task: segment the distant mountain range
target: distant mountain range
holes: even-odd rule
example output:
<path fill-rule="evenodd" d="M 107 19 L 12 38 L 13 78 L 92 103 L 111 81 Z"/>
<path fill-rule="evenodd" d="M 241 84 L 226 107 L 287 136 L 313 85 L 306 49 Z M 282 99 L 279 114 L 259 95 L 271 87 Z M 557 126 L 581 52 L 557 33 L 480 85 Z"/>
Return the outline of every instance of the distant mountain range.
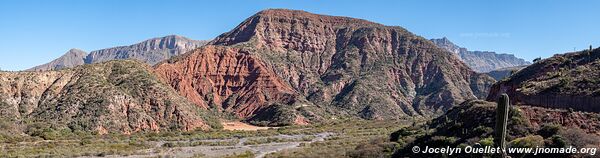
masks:
<path fill-rule="evenodd" d="M 58 70 L 66 68 L 71 68 L 79 65 L 95 63 L 118 59 L 134 59 L 153 65 L 159 62 L 184 53 L 198 47 L 205 45 L 208 41 L 196 40 L 192 40 L 188 38 L 176 35 L 172 35 L 168 36 L 156 38 L 143 41 L 139 43 L 128 46 L 122 46 L 104 49 L 93 51 L 88 54 L 82 50 L 74 49 L 69 50 L 66 54 L 48 63 L 29 69 L 25 71 L 37 71 Z"/>
<path fill-rule="evenodd" d="M 445 49 L 457 55 L 464 62 L 471 68 L 476 71 L 482 73 L 488 72 L 499 69 L 511 67 L 527 65 L 531 64 L 531 63 L 522 59 L 518 58 L 511 54 L 499 54 L 495 52 L 487 51 L 470 51 L 453 43 L 445 37 L 440 39 L 430 39 L 439 47 Z"/>

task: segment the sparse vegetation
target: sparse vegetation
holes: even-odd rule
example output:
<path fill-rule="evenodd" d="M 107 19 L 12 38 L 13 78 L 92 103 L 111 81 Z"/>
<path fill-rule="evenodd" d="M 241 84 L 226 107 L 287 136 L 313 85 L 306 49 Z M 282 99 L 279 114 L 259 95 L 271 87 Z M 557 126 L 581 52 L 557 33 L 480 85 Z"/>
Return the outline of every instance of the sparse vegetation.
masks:
<path fill-rule="evenodd" d="M 323 155 L 329 155 L 335 157 L 347 157 L 367 154 L 376 151 L 380 154 L 389 155 L 401 145 L 397 143 L 388 141 L 388 135 L 405 124 L 410 124 L 410 122 L 386 121 L 372 121 L 354 119 L 325 122 L 320 124 L 302 126 L 288 126 L 275 129 L 252 131 L 232 131 L 218 130 L 181 132 L 177 131 L 149 132 L 136 133 L 129 135 L 111 133 L 104 135 L 99 135 L 91 133 L 72 132 L 55 129 L 51 126 L 35 125 L 30 126 L 31 134 L 36 133 L 35 136 L 25 136 L 14 138 L 0 136 L 4 141 L 0 150 L 0 157 L 26 156 L 24 157 L 47 156 L 72 157 L 77 156 L 92 156 L 127 155 L 144 154 L 143 150 L 155 148 L 157 142 L 167 142 L 160 145 L 159 150 L 182 147 L 205 146 L 230 146 L 239 143 L 238 138 L 249 138 L 245 145 L 255 145 L 279 142 L 305 142 L 316 138 L 311 134 L 330 132 L 334 134 L 321 142 L 301 144 L 300 148 L 286 150 L 268 155 L 267 157 L 301 157 L 305 156 L 316 157 Z M 307 135 L 297 138 L 272 138 L 280 134 L 289 135 Z M 240 153 L 229 157 L 254 157 L 254 153 Z M 56 132 L 60 134 L 44 134 L 44 132 L 52 133 Z M 16 141 L 6 141 L 10 139 L 19 139 Z M 197 157 L 204 156 L 198 153 Z"/>
<path fill-rule="evenodd" d="M 485 146 L 494 146 L 492 134 L 495 121 L 495 113 L 496 106 L 494 103 L 482 101 L 469 101 L 451 109 L 446 114 L 435 119 L 430 123 L 416 127 L 405 127 L 395 132 L 390 135 L 391 140 L 403 146 L 393 155 L 399 157 L 452 157 L 454 156 L 425 154 L 414 155 L 410 147 L 416 146 L 443 147 L 447 146 L 454 147 L 474 146 L 478 145 Z M 600 144 L 600 139 L 594 134 L 587 133 L 581 129 L 577 128 L 566 128 L 560 125 L 549 123 L 543 124 L 538 127 L 534 126 L 524 115 L 519 108 L 513 106 L 509 111 L 508 116 L 506 139 L 509 143 L 507 143 L 507 147 L 517 147 L 521 148 L 552 147 L 558 148 L 571 146 L 580 148 L 583 147 L 588 147 Z M 431 127 L 433 132 L 428 136 L 424 130 L 427 126 Z M 570 157 L 579 155 L 570 155 L 548 155 L 551 156 Z M 521 157 L 530 155 L 522 155 L 514 154 L 510 157 Z M 488 157 L 493 155 L 482 155 Z M 596 119 L 592 117 L 587 119 Z"/>

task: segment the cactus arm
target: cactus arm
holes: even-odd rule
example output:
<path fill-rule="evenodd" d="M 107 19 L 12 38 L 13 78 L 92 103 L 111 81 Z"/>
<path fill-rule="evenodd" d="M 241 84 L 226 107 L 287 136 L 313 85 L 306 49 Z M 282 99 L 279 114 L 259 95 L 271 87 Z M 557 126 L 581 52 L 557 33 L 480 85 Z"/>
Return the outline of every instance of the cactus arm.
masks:
<path fill-rule="evenodd" d="M 504 150 L 506 146 L 506 140 L 505 140 L 507 132 L 507 126 L 510 102 L 509 103 L 509 98 L 507 94 L 502 94 L 497 103 L 496 114 L 496 124 L 494 134 L 494 142 L 496 146 L 502 148 L 500 149 Z M 500 157 L 506 157 L 506 153 L 502 152 Z"/>

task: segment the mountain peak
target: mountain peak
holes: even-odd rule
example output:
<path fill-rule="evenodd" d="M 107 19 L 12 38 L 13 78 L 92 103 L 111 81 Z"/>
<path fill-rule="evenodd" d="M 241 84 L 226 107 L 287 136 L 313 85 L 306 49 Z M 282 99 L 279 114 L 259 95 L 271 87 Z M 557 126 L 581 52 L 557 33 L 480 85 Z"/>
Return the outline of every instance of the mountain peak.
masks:
<path fill-rule="evenodd" d="M 373 25 L 382 26 L 384 25 L 373 22 L 367 20 L 354 18 L 341 16 L 336 16 L 317 14 L 304 11 L 300 10 L 280 9 L 266 9 L 268 10 L 263 10 L 257 13 L 253 16 L 248 19 L 251 19 L 257 17 L 264 17 L 277 18 L 292 19 L 301 20 L 297 22 L 304 22 L 311 21 L 327 23 L 335 25 L 356 25 L 369 26 Z M 272 22 L 274 21 L 269 21 Z"/>
<path fill-rule="evenodd" d="M 72 48 L 66 53 L 80 52 L 85 52 L 83 50 L 76 48 Z"/>
<path fill-rule="evenodd" d="M 87 54 L 88 53 L 84 51 L 76 48 L 73 48 L 71 49 L 63 55 L 63 57 L 66 56 L 70 56 L 85 57 Z"/>
<path fill-rule="evenodd" d="M 25 70 L 26 71 L 39 71 L 58 70 L 68 68 L 84 64 L 84 60 L 88 53 L 84 51 L 76 48 L 72 48 L 63 55 L 60 57 L 48 63 L 41 65 Z"/>
<path fill-rule="evenodd" d="M 340 16 L 335 16 L 316 14 L 298 10 L 278 9 L 267 9 L 259 12 L 248 18 L 232 30 L 219 36 L 208 44 L 217 45 L 232 45 L 257 39 L 268 44 L 277 44 L 281 43 L 280 40 L 292 40 L 297 41 L 302 39 L 283 39 L 271 36 L 269 35 L 271 34 L 277 33 L 277 29 L 289 31 L 292 35 L 300 38 L 299 34 L 303 34 L 303 36 L 308 36 L 312 39 L 322 39 L 321 37 L 332 35 L 331 31 L 341 28 L 345 28 L 352 29 L 368 27 L 385 27 L 384 25 L 372 22 L 366 20 Z M 322 34 L 324 33 L 329 33 L 326 35 Z"/>

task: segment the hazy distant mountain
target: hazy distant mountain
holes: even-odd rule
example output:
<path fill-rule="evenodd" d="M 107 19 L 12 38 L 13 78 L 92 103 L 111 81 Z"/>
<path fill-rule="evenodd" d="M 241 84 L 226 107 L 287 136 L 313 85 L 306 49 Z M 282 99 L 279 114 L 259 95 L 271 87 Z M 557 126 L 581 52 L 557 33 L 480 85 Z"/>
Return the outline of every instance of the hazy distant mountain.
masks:
<path fill-rule="evenodd" d="M 531 63 L 522 59 L 518 58 L 511 54 L 497 54 L 496 52 L 486 51 L 470 51 L 465 48 L 456 45 L 444 37 L 445 38 L 439 39 L 430 39 L 439 47 L 445 49 L 458 55 L 459 58 L 469 66 L 469 67 L 478 72 L 490 72 L 490 71 L 503 68 L 527 65 L 531 64 Z"/>
<path fill-rule="evenodd" d="M 175 35 L 168 36 L 150 39 L 130 46 L 122 46 L 104 49 L 93 51 L 89 54 L 81 50 L 73 49 L 68 52 L 64 55 L 48 63 L 26 70 L 27 71 L 36 71 L 59 70 L 65 68 L 71 68 L 78 65 L 88 64 L 101 62 L 118 59 L 135 59 L 153 65 L 159 62 L 184 53 L 198 47 L 205 45 L 208 41 L 198 40 L 194 40 L 184 37 Z"/>
<path fill-rule="evenodd" d="M 524 65 L 522 66 L 510 67 L 497 69 L 486 73 L 487 74 L 495 79 L 499 81 L 507 77 L 508 77 L 513 74 L 526 67 L 528 66 Z"/>
<path fill-rule="evenodd" d="M 31 68 L 25 71 L 37 71 L 52 70 L 56 70 L 60 69 L 73 67 L 79 65 L 83 65 L 85 59 L 87 55 L 87 52 L 77 49 L 71 49 L 66 53 L 62 56 L 48 63 Z"/>
<path fill-rule="evenodd" d="M 122 46 L 116 47 L 93 51 L 88 55 L 86 59 L 86 63 L 94 63 L 117 59 L 136 59 L 147 63 L 153 65 L 168 58 L 182 54 L 195 48 L 205 45 L 208 41 L 196 40 L 192 40 L 188 38 L 176 35 L 171 35 L 164 37 L 150 39 L 133 45 L 127 46 Z"/>

